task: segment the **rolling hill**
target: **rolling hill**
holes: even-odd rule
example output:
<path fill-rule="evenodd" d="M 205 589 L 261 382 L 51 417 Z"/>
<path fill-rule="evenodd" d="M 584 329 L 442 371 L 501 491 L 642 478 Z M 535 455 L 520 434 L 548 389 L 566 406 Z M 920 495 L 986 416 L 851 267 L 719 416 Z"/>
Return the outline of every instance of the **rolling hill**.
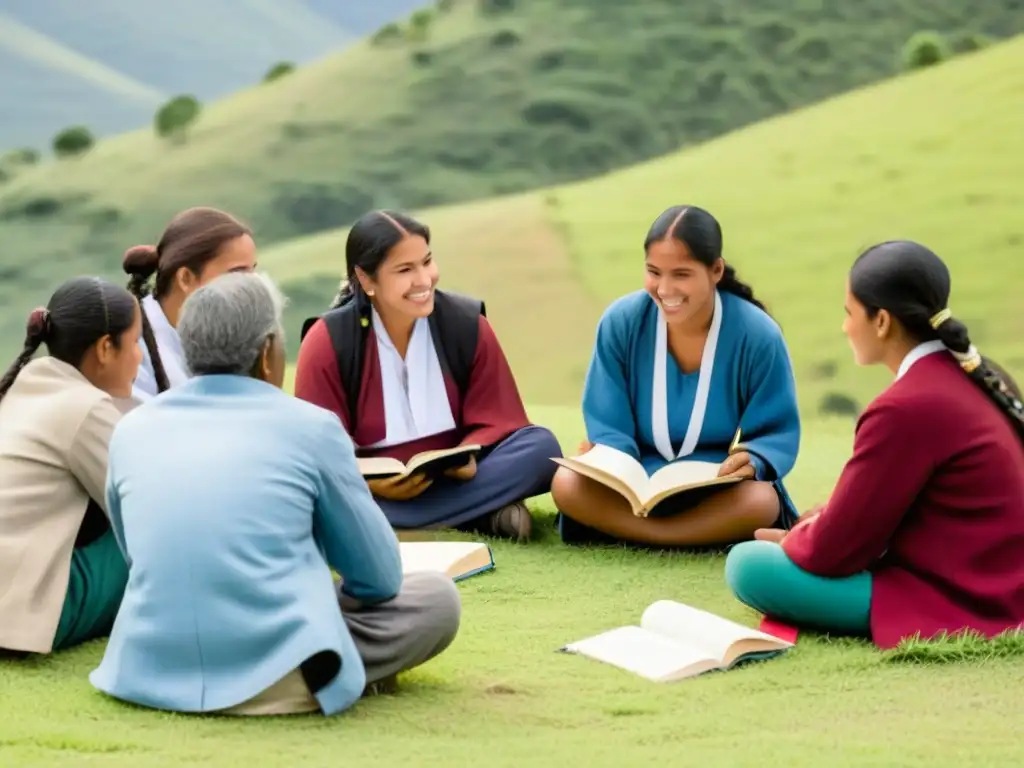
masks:
<path fill-rule="evenodd" d="M 346 225 L 363 210 L 382 205 L 417 207 L 467 201 L 595 175 L 670 151 L 889 75 L 898 68 L 900 48 L 911 33 L 926 27 L 1005 34 L 1024 25 L 1014 0 L 982 0 L 938 6 L 930 0 L 875 0 L 855 4 L 837 0 L 712 3 L 651 0 L 640 5 L 586 1 L 446 0 L 443 10 L 417 15 L 420 27 L 409 23 L 308 66 L 271 85 L 254 87 L 206 108 L 183 146 L 158 140 L 149 128 L 105 142 L 80 159 L 45 164 L 0 187 L 0 224 L 6 248 L 4 267 L 34 275 L 18 292 L 31 290 L 44 263 L 59 261 L 77 272 L 116 267 L 116 256 L 130 243 L 154 240 L 176 210 L 201 203 L 226 207 L 253 222 L 263 244 Z"/>
<path fill-rule="evenodd" d="M 91 0 L 87 3 L 67 0 L 4 0 L 0 9 L 0 94 L 5 102 L 20 106 L 0 120 L 0 149 L 26 145 L 43 149 L 56 131 L 71 124 L 84 123 L 101 136 L 149 125 L 157 105 L 170 95 L 187 92 L 207 101 L 257 83 L 272 64 L 280 60 L 307 63 L 371 32 L 392 19 L 405 15 L 428 0 L 377 0 L 372 4 L 307 0 L 209 0 L 172 3 L 142 3 L 129 0 Z"/>
<path fill-rule="evenodd" d="M 703 205 L 720 217 L 725 232 L 726 254 L 780 322 L 790 344 L 805 414 L 817 414 L 824 399 L 851 398 L 862 406 L 887 380 L 883 371 L 855 369 L 841 329 L 845 273 L 862 247 L 890 238 L 914 238 L 931 246 L 949 263 L 955 280 L 951 308 L 968 323 L 977 345 L 1024 380 L 1024 314 L 1020 312 L 1024 273 L 1024 187 L 1024 154 L 1018 150 L 1024 124 L 1019 95 L 1024 91 L 1024 36 L 918 74 L 905 76 L 739 131 L 709 143 L 590 181 L 501 199 L 423 211 L 420 216 L 431 225 L 444 285 L 483 296 L 528 401 L 535 404 L 577 403 L 597 319 L 609 300 L 642 285 L 642 242 L 648 226 L 665 207 L 685 202 Z M 261 252 L 261 265 L 284 283 L 292 301 L 289 323 L 294 348 L 301 317 L 324 309 L 344 268 L 344 230 L 302 239 Z"/>

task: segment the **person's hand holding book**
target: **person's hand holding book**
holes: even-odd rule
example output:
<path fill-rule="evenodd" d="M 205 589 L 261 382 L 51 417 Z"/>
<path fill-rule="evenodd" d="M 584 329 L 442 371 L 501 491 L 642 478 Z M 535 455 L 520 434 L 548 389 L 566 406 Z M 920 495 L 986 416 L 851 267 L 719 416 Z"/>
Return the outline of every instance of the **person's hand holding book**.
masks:
<path fill-rule="evenodd" d="M 718 477 L 724 477 L 731 476 L 754 479 L 755 475 L 755 468 L 751 462 L 749 453 L 745 451 L 738 451 L 728 456 L 722 463 L 718 473 Z"/>
<path fill-rule="evenodd" d="M 417 497 L 433 483 L 424 472 L 403 477 L 399 476 L 368 480 L 367 483 L 373 495 L 392 501 L 405 501 Z"/>
<path fill-rule="evenodd" d="M 471 455 L 468 462 L 461 466 L 452 468 L 445 470 L 444 474 L 448 477 L 455 480 L 464 482 L 472 479 L 476 476 L 477 464 L 475 457 Z"/>

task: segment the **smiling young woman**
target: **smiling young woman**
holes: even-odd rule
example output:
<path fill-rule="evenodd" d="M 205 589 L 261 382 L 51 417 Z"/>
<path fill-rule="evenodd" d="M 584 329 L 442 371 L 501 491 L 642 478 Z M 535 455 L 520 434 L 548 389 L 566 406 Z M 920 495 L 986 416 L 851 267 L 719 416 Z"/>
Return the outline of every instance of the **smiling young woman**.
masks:
<path fill-rule="evenodd" d="M 799 446 L 800 426 L 792 368 L 781 330 L 723 257 L 722 227 L 709 212 L 694 206 L 675 206 L 660 214 L 644 240 L 645 268 L 644 288 L 620 298 L 607 309 L 598 326 L 596 344 L 585 385 L 583 411 L 587 432 L 585 450 L 600 444 L 622 451 L 641 463 L 648 475 L 675 461 L 695 460 L 721 463 L 720 475 L 734 474 L 748 480 L 678 502 L 665 501 L 647 519 L 634 516 L 624 497 L 564 467 L 557 471 L 551 491 L 560 512 L 559 527 L 563 540 L 570 543 L 611 538 L 656 546 L 687 547 L 722 545 L 751 538 L 755 529 L 776 525 L 787 528 L 797 515 L 781 481 L 793 467 Z M 729 451 L 738 429 L 741 435 L 740 450 Z"/>
<path fill-rule="evenodd" d="M 368 484 L 394 528 L 461 528 L 525 541 L 532 533 L 532 518 L 523 500 L 549 491 L 560 448 L 552 432 L 529 422 L 510 367 L 480 302 L 437 289 L 439 274 L 428 226 L 397 212 L 379 211 L 366 214 L 353 225 L 346 244 L 347 275 L 329 313 L 307 324 L 297 361 L 295 395 L 338 414 L 362 456 L 385 456 L 405 462 L 419 452 L 465 445 L 482 445 L 480 456 L 436 479 L 419 472 L 404 479 L 375 479 Z"/>

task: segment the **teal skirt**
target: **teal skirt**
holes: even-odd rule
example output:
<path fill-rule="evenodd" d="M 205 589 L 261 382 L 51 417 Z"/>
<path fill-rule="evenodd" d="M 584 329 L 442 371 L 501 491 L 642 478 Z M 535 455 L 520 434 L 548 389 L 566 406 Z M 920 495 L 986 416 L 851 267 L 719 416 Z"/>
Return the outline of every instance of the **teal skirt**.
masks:
<path fill-rule="evenodd" d="M 128 569 L 113 532 L 109 529 L 102 536 L 87 545 L 75 548 L 73 552 L 68 587 L 53 646 L 54 651 L 69 648 L 93 639 L 109 635 L 121 602 L 128 581 Z"/>

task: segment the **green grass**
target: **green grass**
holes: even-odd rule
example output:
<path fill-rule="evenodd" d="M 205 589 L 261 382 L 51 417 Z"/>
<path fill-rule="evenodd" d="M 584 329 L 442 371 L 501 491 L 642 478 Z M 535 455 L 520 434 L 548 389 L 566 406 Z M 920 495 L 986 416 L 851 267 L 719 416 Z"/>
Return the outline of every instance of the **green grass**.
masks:
<path fill-rule="evenodd" d="M 755 627 L 758 617 L 727 594 L 719 556 L 648 553 L 618 548 L 567 548 L 558 543 L 551 528 L 551 505 L 545 497 L 538 505 L 543 523 L 542 540 L 525 546 L 493 541 L 497 570 L 461 584 L 465 616 L 460 634 L 448 652 L 402 678 L 400 695 L 365 700 L 341 718 L 304 717 L 249 721 L 169 715 L 121 705 L 92 690 L 86 678 L 102 655 L 102 641 L 38 662 L 0 662 L 0 764 L 14 766 L 97 765 L 126 768 L 333 765 L 559 766 L 690 765 L 867 765 L 929 766 L 958 764 L 1013 765 L 1023 756 L 1019 733 L 1019 661 L 995 649 L 945 664 L 920 663 L 921 654 L 899 662 L 865 643 L 804 634 L 790 655 L 755 666 L 668 685 L 651 683 L 612 667 L 555 652 L 564 643 L 637 619 L 656 598 L 676 599 Z M 849 424 L 823 421 L 810 429 L 791 486 L 803 507 L 823 497 L 850 450 Z M 530 416 L 555 428 L 567 449 L 582 436 L 575 408 L 533 408 Z"/>
<path fill-rule="evenodd" d="M 588 182 L 513 197 L 425 211 L 422 216 L 435 230 L 435 248 L 445 285 L 483 296 L 526 398 L 532 403 L 577 403 L 598 316 L 611 299 L 642 285 L 642 242 L 648 226 L 666 206 L 683 202 L 703 205 L 720 217 L 725 231 L 726 255 L 782 324 L 794 361 L 804 415 L 813 416 L 828 395 L 846 395 L 863 406 L 886 381 L 885 371 L 856 369 L 841 331 L 845 274 L 860 248 L 891 237 L 916 238 L 934 248 L 951 266 L 954 289 L 950 307 L 967 322 L 978 345 L 1020 377 L 1024 376 L 1024 316 L 1021 311 L 1024 179 L 1024 110 L 1019 108 L 1024 81 L 1024 36 L 921 74 L 902 77 L 750 128 L 694 148 Z M 288 327 L 298 329 L 300 316 L 326 307 L 343 267 L 345 230 L 296 241 L 261 253 L 262 265 L 286 284 L 294 303 Z"/>
<path fill-rule="evenodd" d="M 26 299 L 70 271 L 114 273 L 125 246 L 155 240 L 174 212 L 197 203 L 224 206 L 254 223 L 261 245 L 346 225 L 367 209 L 378 206 L 425 207 L 517 192 L 598 174 L 720 135 L 729 130 L 896 73 L 902 44 L 920 28 L 987 31 L 1004 35 L 1024 30 L 1024 18 L 1009 6 L 984 0 L 937 4 L 931 0 L 817 0 L 721 3 L 650 0 L 638 4 L 569 0 L 518 0 L 510 12 L 481 14 L 479 0 L 455 0 L 452 10 L 435 15 L 423 40 L 413 40 L 406 21 L 399 41 L 373 46 L 368 40 L 307 67 L 268 87 L 253 87 L 205 108 L 186 146 L 169 146 L 148 128 L 110 140 L 76 161 L 46 164 L 0 187 L 0 219 L 5 245 L 4 266 L 23 272 L 11 282 Z M 245 35 L 233 24 L 216 24 L 230 0 L 199 4 L 206 14 L 189 27 L 231 36 L 231 52 Z M 273 58 L 269 53 L 247 81 L 254 84 Z M 185 22 L 167 22 L 168 36 Z"/>

